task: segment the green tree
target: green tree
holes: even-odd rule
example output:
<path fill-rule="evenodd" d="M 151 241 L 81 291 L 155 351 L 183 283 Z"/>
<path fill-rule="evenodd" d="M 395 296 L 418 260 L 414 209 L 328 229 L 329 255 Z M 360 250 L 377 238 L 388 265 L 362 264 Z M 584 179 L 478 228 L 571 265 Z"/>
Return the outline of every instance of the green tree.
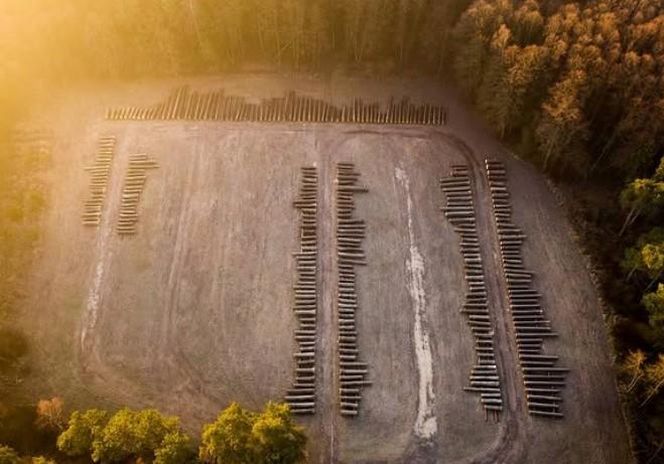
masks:
<path fill-rule="evenodd" d="M 648 244 L 643 247 L 641 251 L 642 259 L 644 266 L 652 280 L 645 289 L 649 289 L 661 276 L 664 271 L 664 243 L 656 243 L 654 244 Z"/>
<path fill-rule="evenodd" d="M 588 164 L 586 148 L 585 144 L 589 136 L 589 130 L 584 111 L 587 79 L 587 74 L 580 69 L 569 73 L 563 80 L 556 83 L 552 88 L 547 99 L 542 106 L 542 114 L 536 132 L 541 153 L 543 157 L 542 166 L 546 171 L 552 164 L 556 163 L 563 169 L 571 167 L 576 173 L 584 172 Z"/>
<path fill-rule="evenodd" d="M 95 409 L 91 409 L 84 412 L 74 411 L 69 420 L 67 428 L 60 434 L 57 440 L 57 446 L 60 451 L 70 456 L 82 456 L 91 453 L 94 443 L 100 439 L 103 429 L 109 420 L 110 414 L 106 411 Z"/>
<path fill-rule="evenodd" d="M 57 444 L 59 450 L 70 456 L 78 456 L 91 455 L 94 462 L 121 462 L 130 459 L 154 460 L 160 464 L 181 463 L 189 462 L 195 454 L 190 438 L 181 431 L 178 417 L 166 416 L 153 409 L 139 410 L 124 408 L 111 415 L 105 411 L 93 409 L 83 412 L 76 411 L 72 414 L 67 427 L 58 437 Z"/>
<path fill-rule="evenodd" d="M 644 261 L 644 255 L 643 250 L 646 246 L 656 244 L 654 245 L 661 246 L 664 242 L 664 228 L 656 227 L 646 233 L 639 236 L 634 246 L 626 249 L 624 258 L 621 265 L 625 273 L 627 273 L 627 280 L 630 280 L 637 271 L 647 274 L 648 272 L 648 267 Z"/>
<path fill-rule="evenodd" d="M 240 405 L 234 402 L 223 411 L 213 423 L 204 425 L 199 453 L 200 459 L 206 462 L 211 462 L 219 464 L 243 464 L 252 462 L 254 455 L 251 446 L 251 436 L 253 424 L 255 420 L 255 414 L 240 407 Z"/>
<path fill-rule="evenodd" d="M 293 422 L 287 405 L 269 402 L 260 414 L 242 409 L 237 403 L 233 403 L 221 413 L 215 422 L 204 426 L 199 454 L 201 461 L 219 464 L 294 464 L 304 462 L 307 438 L 302 429 Z"/>
<path fill-rule="evenodd" d="M 293 423 L 288 405 L 269 402 L 264 411 L 256 419 L 252 428 L 252 443 L 256 453 L 260 458 L 260 462 L 266 464 L 292 464 L 304 462 L 305 456 L 305 450 L 307 439 L 302 428 Z"/>
<path fill-rule="evenodd" d="M 622 371 L 630 377 L 629 383 L 625 386 L 626 391 L 628 392 L 632 391 L 644 375 L 644 365 L 647 358 L 645 353 L 641 350 L 635 350 L 629 352 L 623 361 L 620 366 Z"/>
<path fill-rule="evenodd" d="M 168 433 L 163 439 L 159 447 L 155 452 L 154 464 L 184 464 L 191 463 L 196 461 L 196 453 L 190 437 L 178 431 Z"/>
<path fill-rule="evenodd" d="M 140 457 L 146 459 L 152 458 L 155 452 L 161 445 L 166 436 L 179 431 L 179 421 L 177 417 L 169 416 L 164 416 L 154 409 L 149 409 L 138 411 L 125 408 L 114 414 L 102 431 L 98 440 L 93 441 L 92 452 L 92 457 L 95 462 L 120 462 L 132 457 Z"/>
<path fill-rule="evenodd" d="M 17 453 L 11 448 L 7 446 L 0 445 L 0 464 L 20 464 L 21 461 Z"/>
<path fill-rule="evenodd" d="M 621 236 L 629 226 L 631 226 L 641 215 L 651 216 L 661 210 L 664 203 L 664 159 L 663 157 L 654 175 L 650 178 L 638 178 L 629 183 L 623 190 L 620 195 L 620 202 L 622 209 L 628 211 L 620 231 Z"/>
<path fill-rule="evenodd" d="M 651 400 L 654 396 L 658 394 L 664 385 L 664 354 L 660 354 L 656 360 L 648 365 L 645 370 L 646 374 L 647 390 L 646 396 L 641 405 L 642 407 Z"/>
<path fill-rule="evenodd" d="M 36 456 L 38 457 L 33 457 L 31 460 L 31 464 L 56 464 L 56 462 L 43 456 Z"/>
<path fill-rule="evenodd" d="M 648 293 L 643 296 L 642 303 L 647 311 L 648 311 L 650 324 L 654 326 L 664 327 L 664 284 L 660 283 L 658 286 L 656 291 Z"/>

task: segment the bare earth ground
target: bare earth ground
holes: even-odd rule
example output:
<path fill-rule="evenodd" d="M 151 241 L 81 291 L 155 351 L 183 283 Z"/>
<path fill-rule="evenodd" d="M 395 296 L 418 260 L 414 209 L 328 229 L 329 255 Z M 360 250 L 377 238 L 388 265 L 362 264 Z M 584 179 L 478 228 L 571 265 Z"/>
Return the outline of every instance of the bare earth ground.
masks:
<path fill-rule="evenodd" d="M 155 103 L 182 82 L 160 81 L 94 88 L 54 98 L 50 107 L 36 111 L 32 123 L 52 128 L 55 137 L 51 206 L 46 219 L 44 245 L 33 273 L 32 297 L 26 304 L 24 323 L 35 338 L 36 369 L 28 384 L 37 398 L 59 393 L 73 407 L 106 406 L 154 407 L 180 416 L 193 434 L 234 399 L 253 409 L 282 396 L 292 380 L 295 321 L 290 308 L 294 275 L 293 251 L 297 248 L 297 213 L 291 204 L 296 195 L 299 166 L 317 165 L 321 186 L 320 227 L 319 412 L 299 421 L 311 431 L 311 462 L 544 463 L 622 464 L 631 461 L 619 406 L 605 328 L 596 295 L 568 225 L 541 175 L 512 157 L 463 108 L 453 95 L 426 81 L 368 80 L 333 77 L 326 80 L 268 75 L 233 75 L 188 82 L 197 89 L 224 87 L 226 92 L 254 97 L 281 96 L 287 89 L 338 100 L 349 97 L 380 98 L 408 96 L 417 101 L 442 102 L 448 107 L 448 127 L 420 127 L 192 122 L 106 122 L 102 117 L 107 106 Z M 482 162 L 488 154 L 507 161 L 516 221 L 528 235 L 523 253 L 559 338 L 544 347 L 572 369 L 564 395 L 565 420 L 550 421 L 527 416 L 517 366 Z M 456 163 L 469 163 L 473 169 L 488 286 L 496 328 L 497 356 L 507 405 L 499 423 L 486 421 L 477 397 L 462 391 L 473 360 L 472 338 L 460 310 L 465 292 L 458 238 L 439 210 L 442 200 L 437 181 Z M 334 395 L 335 285 L 333 222 L 334 163 L 353 160 L 370 192 L 356 197 L 357 214 L 369 224 L 365 244 L 369 265 L 358 270 L 360 309 L 357 315 L 361 358 L 369 364 L 372 386 L 364 390 L 360 417 L 349 420 L 338 417 Z M 101 229 L 85 229 L 79 220 L 89 181 L 83 167 L 91 163 L 99 135 L 117 135 L 118 145 Z M 113 229 L 119 206 L 122 178 L 129 154 L 146 152 L 158 161 L 159 169 L 150 171 L 141 203 L 138 236 L 120 239 Z"/>

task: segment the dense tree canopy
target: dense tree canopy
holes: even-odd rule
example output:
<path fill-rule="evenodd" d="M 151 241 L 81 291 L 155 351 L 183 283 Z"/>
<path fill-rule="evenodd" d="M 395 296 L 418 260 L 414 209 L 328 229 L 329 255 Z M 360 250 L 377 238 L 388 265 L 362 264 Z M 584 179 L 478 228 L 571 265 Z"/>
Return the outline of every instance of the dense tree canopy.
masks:
<path fill-rule="evenodd" d="M 664 431 L 664 424 L 661 420 L 663 398 L 659 397 L 664 379 L 664 277 L 664 230 L 661 226 L 664 207 L 664 159 L 663 157 L 651 177 L 638 178 L 627 183 L 620 195 L 620 204 L 624 213 L 620 234 L 625 234 L 624 241 L 628 243 L 620 266 L 640 303 L 630 314 L 634 327 L 640 327 L 637 343 L 642 347 L 648 348 L 649 355 L 640 349 L 630 351 L 623 359 L 622 366 L 626 373 L 623 384 L 628 400 L 637 412 L 638 438 L 646 442 L 644 446 L 655 450 L 645 453 L 649 460 L 658 454 L 660 440 L 656 438 Z M 650 408 L 641 407 L 647 403 L 655 406 Z"/>
<path fill-rule="evenodd" d="M 92 450 L 94 440 L 101 436 L 102 431 L 111 416 L 105 411 L 95 409 L 91 409 L 84 412 L 74 411 L 69 420 L 67 428 L 61 433 L 57 440 L 57 446 L 59 450 L 70 456 L 82 456 L 88 454 Z"/>
<path fill-rule="evenodd" d="M 205 426 L 203 430 L 200 451 L 201 460 L 219 463 L 238 464 L 250 462 L 253 452 L 250 442 L 253 423 L 256 418 L 255 414 L 240 407 L 237 403 L 233 403 L 220 414 L 215 422 Z"/>
<path fill-rule="evenodd" d="M 514 3 L 502 1 L 478 0 L 469 7 L 455 26 L 456 50 L 454 59 L 456 76 L 500 134 L 511 132 L 525 140 L 535 139 L 536 144 L 526 148 L 537 152 L 544 168 L 587 175 L 599 169 L 627 176 L 645 172 L 658 159 L 664 146 L 661 140 L 664 129 L 664 17 L 659 1 L 633 3 L 628 1 L 614 2 L 567 3 L 549 13 L 551 5 L 530 0 Z"/>
<path fill-rule="evenodd" d="M 220 413 L 214 422 L 203 426 L 197 460 L 194 440 L 181 430 L 178 417 L 163 415 L 154 409 L 136 410 L 124 408 L 112 414 L 106 411 L 96 409 L 72 412 L 66 427 L 57 438 L 57 449 L 71 458 L 87 458 L 99 463 L 130 462 L 153 462 L 157 464 L 185 464 L 199 462 L 222 464 L 295 464 L 304 462 L 307 439 L 302 428 L 294 423 L 287 404 L 269 402 L 261 412 L 249 411 L 234 403 Z M 11 458 L 13 451 L 8 448 L 4 451 Z M 3 451 L 0 447 L 0 464 Z"/>
<path fill-rule="evenodd" d="M 304 462 L 305 456 L 306 437 L 302 429 L 293 422 L 287 405 L 269 402 L 261 413 L 247 411 L 234 402 L 219 415 L 216 421 L 204 427 L 199 454 L 202 461 L 218 464 L 295 464 Z"/>
<path fill-rule="evenodd" d="M 91 456 L 93 461 L 105 463 L 118 462 L 126 462 L 130 459 L 140 458 L 144 461 L 154 461 L 159 464 L 186 463 L 194 456 L 191 439 L 180 430 L 178 417 L 164 416 L 154 409 L 138 410 L 138 411 L 125 408 L 111 415 L 105 411 L 93 409 L 82 412 L 73 411 L 67 427 L 58 437 L 57 444 L 59 450 L 70 456 Z"/>

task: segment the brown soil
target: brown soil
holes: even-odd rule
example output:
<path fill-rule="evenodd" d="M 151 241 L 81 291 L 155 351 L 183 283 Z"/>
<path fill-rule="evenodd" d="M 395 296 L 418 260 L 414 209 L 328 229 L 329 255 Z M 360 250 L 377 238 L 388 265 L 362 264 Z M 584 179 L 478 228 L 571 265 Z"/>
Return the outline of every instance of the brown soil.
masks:
<path fill-rule="evenodd" d="M 192 122 L 109 122 L 102 119 L 106 107 L 154 103 L 182 82 L 147 82 L 81 90 L 74 94 L 55 96 L 50 107 L 35 112 L 32 124 L 51 126 L 55 136 L 51 207 L 46 217 L 44 245 L 33 273 L 32 296 L 26 304 L 24 325 L 34 335 L 36 368 L 27 384 L 36 397 L 60 393 L 71 407 L 106 405 L 153 406 L 180 416 L 194 434 L 232 400 L 253 408 L 281 398 L 292 381 L 295 321 L 291 308 L 294 261 L 291 254 L 297 247 L 297 212 L 293 207 L 301 165 L 318 165 L 320 186 L 320 298 L 317 415 L 299 420 L 311 431 L 311 462 L 552 463 L 622 464 L 631 460 L 618 403 L 607 337 L 597 296 L 563 213 L 540 174 L 508 154 L 451 94 L 426 81 L 367 80 L 332 77 L 325 79 L 267 75 L 236 76 L 189 81 L 198 89 L 224 87 L 226 92 L 254 97 L 279 96 L 291 89 L 328 98 L 409 96 L 416 101 L 443 102 L 448 108 L 449 125 L 442 128 L 341 125 Z M 500 269 L 487 187 L 480 164 L 488 154 L 507 161 L 515 221 L 529 235 L 523 250 L 526 264 L 533 272 L 549 318 L 560 337 L 546 344 L 547 352 L 560 355 L 560 364 L 572 368 L 564 394 L 565 420 L 555 421 L 531 418 L 526 413 Z M 473 170 L 482 247 L 496 329 L 497 356 L 507 407 L 499 422 L 486 421 L 477 397 L 463 391 L 473 360 L 472 338 L 460 309 L 465 292 L 458 238 L 439 210 L 443 200 L 437 182 L 456 163 L 469 163 Z M 333 303 L 335 298 L 333 169 L 336 161 L 353 161 L 370 193 L 357 196 L 357 216 L 367 220 L 365 247 L 369 265 L 358 270 L 358 327 L 361 358 L 368 363 L 372 386 L 365 389 L 359 417 L 341 420 L 336 410 L 334 371 L 336 329 Z M 407 268 L 413 245 L 423 257 L 424 327 L 430 342 L 433 397 L 431 401 L 438 430 L 429 440 L 415 434 L 421 366 L 416 355 L 413 301 Z M 100 229 L 83 228 L 80 217 L 89 181 L 84 167 L 92 161 L 99 135 L 116 135 L 118 140 L 109 193 Z M 137 236 L 120 238 L 114 230 L 127 155 L 147 152 L 160 166 L 149 174 L 141 202 Z M 397 178 L 397 169 L 407 175 L 409 192 Z M 408 194 L 413 204 L 409 231 Z"/>

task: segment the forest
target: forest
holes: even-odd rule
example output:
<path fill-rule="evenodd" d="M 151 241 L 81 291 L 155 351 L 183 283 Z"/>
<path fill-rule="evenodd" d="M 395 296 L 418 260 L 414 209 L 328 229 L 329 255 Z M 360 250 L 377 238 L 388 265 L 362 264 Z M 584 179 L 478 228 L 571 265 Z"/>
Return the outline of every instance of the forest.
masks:
<path fill-rule="evenodd" d="M 662 3 L 655 1 L 633 0 L 582 3 L 481 1 L 379 0 L 366 1 L 226 0 L 88 2 L 43 0 L 27 3 L 14 0 L 6 2 L 2 43 L 4 100 L 18 100 L 53 85 L 65 85 L 83 79 L 111 79 L 215 73 L 236 69 L 248 63 L 265 63 L 287 69 L 321 72 L 332 67 L 378 74 L 415 73 L 456 80 L 496 131 L 539 162 L 545 170 L 555 173 L 572 173 L 581 178 L 604 175 L 623 180 L 650 173 L 658 163 L 664 119 L 662 76 Z"/>
<path fill-rule="evenodd" d="M 183 430 L 178 417 L 164 415 L 155 409 L 136 410 L 125 408 L 112 412 L 101 409 L 74 411 L 67 417 L 63 400 L 57 396 L 48 400 L 40 400 L 36 408 L 35 426 L 42 438 L 49 456 L 56 454 L 52 447 L 57 449 L 57 461 L 43 456 L 21 456 L 17 451 L 6 445 L 0 445 L 0 464 L 52 464 L 58 462 L 148 462 L 159 464 L 217 463 L 246 464 L 295 464 L 305 462 L 307 437 L 302 427 L 295 424 L 286 405 L 268 402 L 263 411 L 257 412 L 246 409 L 233 402 L 217 416 L 216 420 L 203 426 L 198 451 L 192 437 Z"/>
<path fill-rule="evenodd" d="M 82 82 L 221 73 L 258 65 L 320 74 L 331 70 L 369 75 L 425 75 L 456 86 L 494 131 L 514 152 L 536 164 L 567 193 L 569 212 L 598 276 L 614 341 L 622 395 L 633 434 L 635 452 L 643 462 L 664 462 L 664 228 L 664 7 L 662 0 L 594 0 L 577 2 L 554 0 L 442 0 L 133 0 L 85 2 L 81 0 L 5 0 L 0 21 L 0 86 L 1 163 L 9 151 L 5 130 L 19 117 L 26 103 L 50 91 Z M 10 186 L 17 177 L 0 171 L 0 186 Z M 16 223 L 9 211 L 0 211 L 0 225 Z M 10 354 L 1 353 L 3 370 L 13 362 Z M 3 274 L 0 289 L 15 278 Z M 9 304 L 0 317 L 12 318 Z M 21 357 L 25 350 L 16 341 Z M 1 253 L 15 253 L 4 246 Z"/>

